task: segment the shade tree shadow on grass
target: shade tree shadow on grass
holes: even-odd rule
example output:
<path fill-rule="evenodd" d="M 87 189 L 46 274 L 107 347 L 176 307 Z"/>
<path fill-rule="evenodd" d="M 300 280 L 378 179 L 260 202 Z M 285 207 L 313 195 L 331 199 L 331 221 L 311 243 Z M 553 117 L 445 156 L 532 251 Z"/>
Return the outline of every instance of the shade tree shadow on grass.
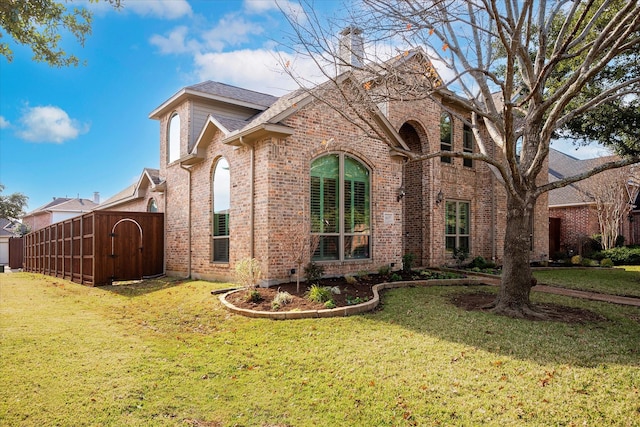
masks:
<path fill-rule="evenodd" d="M 369 315 L 372 319 L 394 324 L 416 332 L 517 359 L 530 360 L 543 364 L 566 364 L 584 367 L 591 367 L 606 364 L 617 364 L 640 366 L 640 309 L 600 302 L 587 301 L 552 295 L 532 294 L 532 301 L 549 307 L 562 306 L 581 312 L 587 311 L 594 315 L 589 321 L 569 323 L 550 320 L 538 321 L 510 318 L 479 310 L 470 310 L 457 306 L 454 299 L 465 293 L 495 293 L 495 289 L 487 287 L 416 287 L 384 291 L 381 297 L 381 304 L 375 312 Z"/>
<path fill-rule="evenodd" d="M 118 282 L 114 282 L 110 285 L 102 286 L 98 288 L 123 296 L 130 297 L 136 297 L 163 290 L 175 287 L 189 281 L 189 280 L 180 278 L 163 276 L 158 278 L 126 281 Z"/>

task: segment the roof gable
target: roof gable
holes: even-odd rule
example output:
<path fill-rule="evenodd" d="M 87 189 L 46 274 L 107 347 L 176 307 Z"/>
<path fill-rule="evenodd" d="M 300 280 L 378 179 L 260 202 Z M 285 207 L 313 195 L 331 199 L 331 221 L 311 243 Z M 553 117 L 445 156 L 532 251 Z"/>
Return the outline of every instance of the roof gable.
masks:
<path fill-rule="evenodd" d="M 276 101 L 278 97 L 271 95 L 212 81 L 206 81 L 201 83 L 183 88 L 163 103 L 149 114 L 149 118 L 158 119 L 165 113 L 174 109 L 175 107 L 189 99 L 198 99 L 208 102 L 216 102 L 231 106 L 240 107 L 258 112 L 263 111 Z"/>

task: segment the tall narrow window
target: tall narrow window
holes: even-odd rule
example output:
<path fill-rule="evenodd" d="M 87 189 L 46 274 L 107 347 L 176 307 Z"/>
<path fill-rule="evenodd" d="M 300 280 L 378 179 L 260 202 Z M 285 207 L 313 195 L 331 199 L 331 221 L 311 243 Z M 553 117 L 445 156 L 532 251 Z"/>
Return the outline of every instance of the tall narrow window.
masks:
<path fill-rule="evenodd" d="M 222 158 L 216 164 L 213 176 L 213 204 L 212 209 L 213 213 L 212 254 L 212 258 L 213 262 L 229 262 L 229 223 L 230 201 L 230 172 L 229 165 L 226 159 Z"/>
<path fill-rule="evenodd" d="M 451 116 L 447 113 L 442 113 L 440 123 L 440 134 L 441 144 L 440 151 L 452 151 L 452 123 Z M 448 163 L 452 163 L 452 158 L 450 157 L 441 156 L 441 162 Z"/>
<path fill-rule="evenodd" d="M 454 249 L 463 250 L 468 253 L 470 248 L 470 207 L 468 202 L 456 201 L 447 201 L 445 212 L 445 250 L 452 253 Z"/>
<path fill-rule="evenodd" d="M 180 118 L 178 114 L 174 113 L 170 119 L 169 123 L 168 132 L 168 145 L 167 143 L 168 152 L 167 159 L 168 163 L 172 163 L 180 158 Z"/>
<path fill-rule="evenodd" d="M 370 257 L 370 172 L 366 167 L 356 160 L 342 154 L 331 154 L 319 158 L 312 162 L 311 169 L 311 198 L 310 202 L 311 220 L 311 232 L 320 236 L 320 242 L 313 256 L 313 260 L 338 260 L 361 259 Z"/>
<path fill-rule="evenodd" d="M 468 153 L 473 153 L 474 145 L 474 140 L 473 133 L 470 127 L 465 124 L 463 128 L 463 152 Z M 473 159 L 463 159 L 463 165 L 466 167 L 473 167 Z"/>

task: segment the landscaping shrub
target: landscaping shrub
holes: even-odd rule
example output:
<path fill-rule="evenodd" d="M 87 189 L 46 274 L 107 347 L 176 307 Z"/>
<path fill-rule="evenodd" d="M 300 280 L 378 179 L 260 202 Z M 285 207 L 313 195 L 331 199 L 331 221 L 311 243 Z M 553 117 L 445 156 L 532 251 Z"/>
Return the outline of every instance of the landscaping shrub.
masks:
<path fill-rule="evenodd" d="M 307 283 L 317 284 L 322 277 L 324 273 L 324 267 L 313 262 L 309 262 L 304 269 L 304 272 Z"/>
<path fill-rule="evenodd" d="M 348 284 L 353 285 L 357 284 L 358 282 L 357 278 L 355 276 L 351 275 L 346 275 L 345 278 L 345 280 Z"/>
<path fill-rule="evenodd" d="M 625 246 L 608 249 L 601 252 L 604 257 L 612 260 L 615 265 L 640 265 L 640 247 L 634 247 Z"/>
<path fill-rule="evenodd" d="M 333 288 L 329 287 L 325 287 L 315 284 L 311 286 L 306 295 L 309 300 L 313 302 L 324 303 L 328 301 L 332 300 L 332 295 L 335 293 L 339 293 L 339 289 L 335 287 Z"/>
<path fill-rule="evenodd" d="M 246 295 L 246 301 L 249 302 L 254 303 L 258 303 L 262 301 L 263 299 L 262 295 L 260 294 L 258 290 L 254 289 L 249 291 L 248 291 Z"/>
<path fill-rule="evenodd" d="M 488 268 L 492 268 L 491 269 L 496 267 L 495 263 L 488 261 L 481 256 L 478 256 L 473 259 L 469 265 L 470 268 L 477 268 L 481 270 Z"/>
<path fill-rule="evenodd" d="M 391 270 L 389 265 L 382 265 L 378 270 L 378 274 L 382 276 L 387 276 L 389 275 Z"/>
<path fill-rule="evenodd" d="M 583 257 L 580 263 L 583 266 L 588 267 L 593 265 L 592 260 L 588 258 L 585 258 Z"/>
<path fill-rule="evenodd" d="M 404 272 L 409 272 L 412 270 L 414 261 L 415 261 L 415 254 L 411 253 L 408 253 L 402 256 L 402 264 L 403 262 L 402 268 Z"/>
<path fill-rule="evenodd" d="M 289 293 L 285 291 L 278 291 L 273 299 L 271 304 L 273 310 L 277 310 L 281 308 L 292 301 L 293 300 L 293 296 Z"/>
<path fill-rule="evenodd" d="M 582 256 L 578 255 L 575 255 L 571 257 L 571 264 L 574 265 L 580 265 L 582 262 Z"/>
<path fill-rule="evenodd" d="M 398 281 L 402 281 L 402 276 L 396 273 L 394 273 L 391 277 L 391 281 L 394 282 Z"/>
<path fill-rule="evenodd" d="M 614 266 L 614 265 L 613 261 L 609 258 L 605 258 L 600 261 L 600 266 L 604 268 L 610 268 Z"/>
<path fill-rule="evenodd" d="M 260 280 L 262 275 L 260 263 L 257 259 L 253 258 L 246 258 L 239 261 L 236 265 L 235 270 L 236 274 L 236 278 L 240 283 L 240 284 L 249 289 L 255 288 Z"/>

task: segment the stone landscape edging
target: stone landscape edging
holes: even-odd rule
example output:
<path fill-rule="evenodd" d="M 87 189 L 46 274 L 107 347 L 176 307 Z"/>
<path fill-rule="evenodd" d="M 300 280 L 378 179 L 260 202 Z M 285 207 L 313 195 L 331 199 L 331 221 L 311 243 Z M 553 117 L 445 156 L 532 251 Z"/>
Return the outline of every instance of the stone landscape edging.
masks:
<path fill-rule="evenodd" d="M 253 318 L 265 318 L 277 320 L 287 320 L 313 318 L 343 317 L 362 313 L 374 310 L 379 304 L 380 300 L 379 291 L 387 289 L 421 286 L 445 286 L 468 285 L 478 285 L 487 284 L 487 278 L 471 277 L 456 279 L 444 279 L 409 281 L 387 282 L 378 284 L 372 286 L 373 298 L 363 303 L 330 309 L 294 311 L 261 311 L 241 308 L 234 305 L 227 301 L 226 297 L 233 293 L 242 291 L 245 289 L 236 289 L 219 295 L 219 299 L 226 309 L 237 314 Z"/>

